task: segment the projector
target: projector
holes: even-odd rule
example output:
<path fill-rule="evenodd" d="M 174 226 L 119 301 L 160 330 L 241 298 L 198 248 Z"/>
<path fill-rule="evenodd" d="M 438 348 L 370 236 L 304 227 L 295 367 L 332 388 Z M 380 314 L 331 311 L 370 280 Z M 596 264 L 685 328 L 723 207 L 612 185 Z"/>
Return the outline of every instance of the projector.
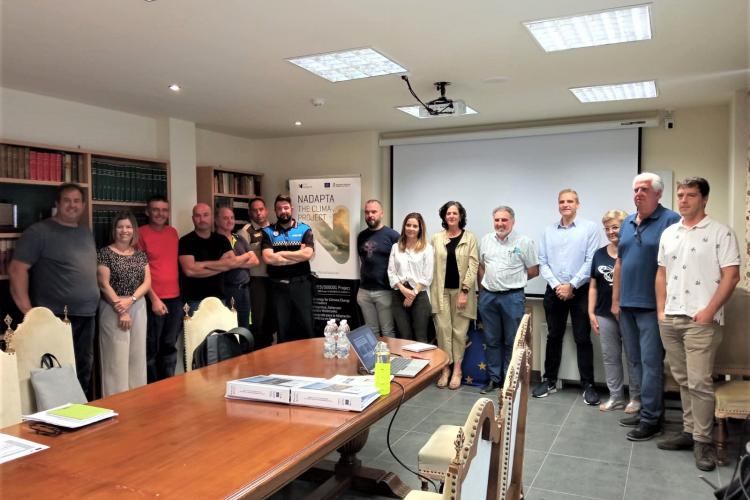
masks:
<path fill-rule="evenodd" d="M 455 100 L 442 97 L 426 103 L 426 107 L 419 107 L 419 118 L 426 118 L 444 116 L 460 116 L 466 114 L 466 105 L 463 100 L 455 99 Z"/>

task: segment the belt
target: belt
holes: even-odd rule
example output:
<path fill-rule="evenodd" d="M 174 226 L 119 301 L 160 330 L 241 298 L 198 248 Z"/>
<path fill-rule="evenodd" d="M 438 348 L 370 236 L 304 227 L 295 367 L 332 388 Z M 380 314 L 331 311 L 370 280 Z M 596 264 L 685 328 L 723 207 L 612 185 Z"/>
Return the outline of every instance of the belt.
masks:
<path fill-rule="evenodd" d="M 304 276 L 292 277 L 288 279 L 283 279 L 271 278 L 272 281 L 276 283 L 284 284 L 288 284 L 296 282 L 307 281 L 309 278 L 309 274 Z"/>
<path fill-rule="evenodd" d="M 238 284 L 230 284 L 226 285 L 225 283 L 225 287 L 232 288 L 241 289 L 245 288 L 249 285 L 249 281 L 248 283 Z"/>
<path fill-rule="evenodd" d="M 510 289 L 499 291 L 486 290 L 491 293 L 498 294 L 505 294 L 517 292 L 522 291 L 525 289 L 523 288 L 517 288 L 513 289 Z"/>

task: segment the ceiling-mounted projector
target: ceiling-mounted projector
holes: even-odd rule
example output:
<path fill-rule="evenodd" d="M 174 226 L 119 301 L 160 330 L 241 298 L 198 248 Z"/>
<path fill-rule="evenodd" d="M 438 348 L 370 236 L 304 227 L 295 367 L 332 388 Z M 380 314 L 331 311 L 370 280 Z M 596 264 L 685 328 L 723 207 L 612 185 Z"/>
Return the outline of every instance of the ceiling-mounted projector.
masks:
<path fill-rule="evenodd" d="M 463 100 L 457 99 L 451 99 L 446 96 L 446 88 L 451 82 L 440 81 L 434 83 L 435 88 L 440 92 L 440 96 L 433 100 L 424 103 L 414 92 L 406 75 L 400 76 L 406 83 L 409 90 L 421 105 L 418 109 L 418 118 L 426 118 L 442 116 L 459 116 L 467 114 L 467 108 L 466 104 Z M 468 114 L 474 114 L 477 112 L 472 110 Z"/>

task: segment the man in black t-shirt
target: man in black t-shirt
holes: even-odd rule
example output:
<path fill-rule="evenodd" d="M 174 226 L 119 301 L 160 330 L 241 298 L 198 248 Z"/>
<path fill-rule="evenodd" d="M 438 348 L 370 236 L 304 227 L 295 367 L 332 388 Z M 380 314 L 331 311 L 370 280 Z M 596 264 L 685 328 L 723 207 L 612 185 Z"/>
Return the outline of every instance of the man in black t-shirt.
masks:
<path fill-rule="evenodd" d="M 211 208 L 207 204 L 199 203 L 193 208 L 192 219 L 195 230 L 181 237 L 179 241 L 180 289 L 183 301 L 189 305 L 191 314 L 196 310 L 201 300 L 211 296 L 224 300 L 223 272 L 237 267 L 237 259 L 227 238 L 211 231 L 213 221 Z"/>
<path fill-rule="evenodd" d="M 360 285 L 357 296 L 357 301 L 360 307 L 365 323 L 370 326 L 375 334 L 390 337 L 394 337 L 394 322 L 391 310 L 392 293 L 387 274 L 387 267 L 392 246 L 398 241 L 399 233 L 382 223 L 383 211 L 381 202 L 372 198 L 365 203 L 364 210 L 365 221 L 368 227 L 358 234 L 357 247 L 361 263 L 360 274 Z"/>

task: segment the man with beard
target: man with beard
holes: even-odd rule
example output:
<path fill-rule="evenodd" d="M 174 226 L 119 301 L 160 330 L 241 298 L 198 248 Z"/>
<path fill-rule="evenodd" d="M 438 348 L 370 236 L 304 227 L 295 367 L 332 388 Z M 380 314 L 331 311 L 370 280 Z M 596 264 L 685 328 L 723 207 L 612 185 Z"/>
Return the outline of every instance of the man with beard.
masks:
<path fill-rule="evenodd" d="M 372 199 L 365 202 L 364 213 L 367 228 L 360 232 L 357 239 L 357 249 L 361 261 L 360 276 L 360 285 L 357 296 L 357 302 L 360 307 L 365 323 L 370 326 L 375 334 L 390 337 L 394 337 L 394 322 L 391 309 L 392 292 L 390 288 L 387 273 L 387 269 L 390 253 L 393 246 L 398 241 L 399 233 L 391 228 L 384 225 L 382 221 L 383 215 L 382 203 L 378 200 Z"/>
<path fill-rule="evenodd" d="M 263 229 L 262 255 L 271 281 L 272 299 L 276 307 L 278 326 L 278 343 L 293 340 L 313 337 L 312 298 L 312 287 L 310 261 L 314 255 L 314 243 L 312 229 L 307 225 L 292 218 L 291 197 L 279 194 L 276 198 L 274 205 L 277 222 Z"/>

